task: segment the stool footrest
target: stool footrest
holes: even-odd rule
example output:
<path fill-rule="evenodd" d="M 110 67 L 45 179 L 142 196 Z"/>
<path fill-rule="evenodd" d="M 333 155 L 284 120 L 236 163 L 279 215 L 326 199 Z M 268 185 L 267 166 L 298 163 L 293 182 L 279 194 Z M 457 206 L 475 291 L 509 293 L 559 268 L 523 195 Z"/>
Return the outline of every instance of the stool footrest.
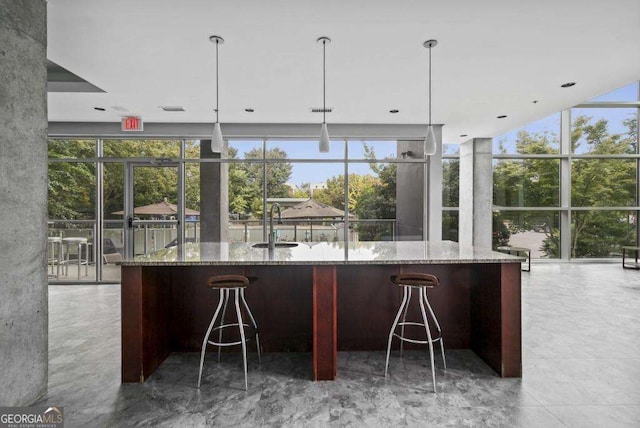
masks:
<path fill-rule="evenodd" d="M 207 340 L 207 343 L 216 346 L 233 346 L 242 344 L 242 340 L 231 342 L 218 342 Z M 212 329 L 212 332 L 226 328 L 233 327 L 239 328 L 239 323 L 231 323 L 229 324 L 224 324 L 216 327 Z M 258 329 L 249 324 L 243 323 L 244 330 L 250 328 L 254 330 L 256 335 L 258 333 Z M 246 337 L 244 342 L 248 342 L 252 339 L 250 337 Z"/>
<path fill-rule="evenodd" d="M 243 343 L 240 339 L 239 341 L 233 342 L 221 342 L 207 341 L 207 343 L 211 345 L 223 347 L 226 346 L 231 346 L 240 345 Z M 247 342 L 248 342 L 252 339 L 248 338 L 244 341 Z"/>
<path fill-rule="evenodd" d="M 443 340 L 441 334 L 436 337 L 432 337 L 432 340 L 427 339 L 423 340 L 417 339 L 413 339 L 401 336 L 402 335 L 393 331 L 393 336 L 403 341 L 412 343 L 421 344 L 427 344 L 430 342 L 432 343 Z M 424 327 L 424 324 L 416 322 L 399 322 L 396 326 L 407 326 L 407 325 Z"/>

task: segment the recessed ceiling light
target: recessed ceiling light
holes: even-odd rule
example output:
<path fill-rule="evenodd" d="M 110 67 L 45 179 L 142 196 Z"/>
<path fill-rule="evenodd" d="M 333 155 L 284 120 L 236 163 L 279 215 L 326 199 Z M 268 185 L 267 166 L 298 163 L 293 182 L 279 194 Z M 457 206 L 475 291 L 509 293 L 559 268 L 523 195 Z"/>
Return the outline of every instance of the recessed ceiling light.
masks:
<path fill-rule="evenodd" d="M 105 111 L 105 108 L 99 107 L 94 107 L 94 110 L 101 111 Z"/>
<path fill-rule="evenodd" d="M 564 88 L 571 87 L 575 85 L 577 83 L 573 82 L 569 82 L 562 84 L 561 87 Z"/>
<path fill-rule="evenodd" d="M 533 100 L 532 103 L 536 104 L 537 102 L 538 104 L 538 100 Z"/>
<path fill-rule="evenodd" d="M 500 115 L 496 117 L 499 119 L 505 118 L 508 116 L 506 115 Z"/>
<path fill-rule="evenodd" d="M 129 110 L 127 108 L 120 106 L 112 106 L 113 109 L 119 112 L 128 112 Z"/>
<path fill-rule="evenodd" d="M 244 111 L 249 113 L 253 113 L 255 110 L 252 108 L 245 108 Z"/>
<path fill-rule="evenodd" d="M 461 134 L 460 137 L 466 137 L 469 135 L 467 134 Z"/>
<path fill-rule="evenodd" d="M 393 114 L 399 113 L 399 110 L 397 109 L 392 109 L 388 111 Z"/>
<path fill-rule="evenodd" d="M 183 112 L 186 110 L 181 106 L 158 106 L 163 110 L 169 112 Z"/>

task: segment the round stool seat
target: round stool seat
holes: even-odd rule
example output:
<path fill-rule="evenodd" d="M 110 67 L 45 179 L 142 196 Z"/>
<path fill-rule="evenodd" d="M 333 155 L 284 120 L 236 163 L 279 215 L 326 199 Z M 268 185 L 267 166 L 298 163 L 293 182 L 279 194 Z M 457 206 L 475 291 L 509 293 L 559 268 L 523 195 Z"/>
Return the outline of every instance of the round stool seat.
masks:
<path fill-rule="evenodd" d="M 422 273 L 404 273 L 406 274 L 394 275 L 390 277 L 391 281 L 395 284 L 401 286 L 405 285 L 410 286 L 425 287 L 432 288 L 436 286 L 440 285 L 439 279 L 434 275 Z"/>
<path fill-rule="evenodd" d="M 243 288 L 247 286 L 252 282 L 254 282 L 256 278 L 253 278 L 240 275 L 220 275 L 209 278 L 208 283 L 209 288 Z"/>
<path fill-rule="evenodd" d="M 88 242 L 87 238 L 81 237 L 69 237 L 65 238 L 62 238 L 62 241 L 66 243 L 86 243 Z"/>

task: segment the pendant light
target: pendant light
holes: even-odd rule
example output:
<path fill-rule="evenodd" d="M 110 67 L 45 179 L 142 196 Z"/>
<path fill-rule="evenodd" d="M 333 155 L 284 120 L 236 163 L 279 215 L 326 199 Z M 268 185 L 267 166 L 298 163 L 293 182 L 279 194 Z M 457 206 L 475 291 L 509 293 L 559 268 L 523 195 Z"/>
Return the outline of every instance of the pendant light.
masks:
<path fill-rule="evenodd" d="M 326 44 L 331 42 L 331 39 L 323 36 L 318 38 L 317 41 L 319 43 L 321 42 L 323 46 L 323 110 L 322 108 L 323 115 L 323 119 L 320 136 L 319 145 L 319 152 L 324 153 L 328 153 L 330 150 L 330 140 L 326 123 Z"/>
<path fill-rule="evenodd" d="M 434 155 L 437 151 L 435 134 L 433 128 L 431 118 L 432 109 L 431 104 L 431 48 L 437 46 L 437 40 L 428 40 L 423 43 L 424 47 L 429 49 L 429 71 L 428 94 L 429 116 L 429 121 L 425 141 L 424 153 L 426 157 L 427 156 Z"/>
<path fill-rule="evenodd" d="M 216 107 L 215 111 L 216 115 L 216 120 L 214 126 L 211 143 L 211 148 L 212 152 L 220 153 L 223 150 L 224 144 L 222 133 L 218 118 L 219 114 L 219 96 L 218 73 L 218 46 L 224 43 L 224 39 L 219 36 L 214 35 L 209 37 L 209 39 L 211 42 L 216 44 Z"/>

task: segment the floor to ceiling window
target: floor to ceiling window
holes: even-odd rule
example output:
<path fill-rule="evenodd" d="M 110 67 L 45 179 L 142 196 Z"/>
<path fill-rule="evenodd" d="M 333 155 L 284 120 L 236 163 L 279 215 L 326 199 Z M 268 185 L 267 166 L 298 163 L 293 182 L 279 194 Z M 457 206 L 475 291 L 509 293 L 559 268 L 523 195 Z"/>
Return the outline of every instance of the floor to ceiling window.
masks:
<path fill-rule="evenodd" d="M 638 245 L 639 188 L 638 183 L 640 157 L 638 147 L 639 88 L 637 82 L 567 110 L 550 116 L 494 139 L 494 246 L 507 245 L 531 248 L 533 257 L 574 259 L 619 257 L 623 245 Z"/>
<path fill-rule="evenodd" d="M 458 242 L 459 211 L 459 179 L 460 173 L 459 144 L 443 144 L 442 169 L 442 239 Z"/>
<path fill-rule="evenodd" d="M 329 153 L 318 153 L 317 141 L 293 139 L 230 139 L 225 154 L 214 153 L 198 139 L 74 139 L 52 138 L 49 142 L 49 235 L 53 238 L 85 238 L 87 243 L 85 247 L 52 244 L 51 277 L 52 282 L 119 281 L 119 267 L 115 263 L 125 257 L 144 254 L 184 242 L 216 239 L 257 242 L 266 240 L 272 204 L 279 203 L 283 224 L 276 224 L 277 238 L 282 241 L 327 242 L 370 240 L 423 239 L 423 222 L 422 217 L 425 162 L 413 145 L 420 146 L 420 141 L 334 140 Z M 225 229 L 216 236 L 204 220 L 210 212 L 226 213 L 221 223 Z M 55 250 L 63 257 L 55 261 Z"/>

